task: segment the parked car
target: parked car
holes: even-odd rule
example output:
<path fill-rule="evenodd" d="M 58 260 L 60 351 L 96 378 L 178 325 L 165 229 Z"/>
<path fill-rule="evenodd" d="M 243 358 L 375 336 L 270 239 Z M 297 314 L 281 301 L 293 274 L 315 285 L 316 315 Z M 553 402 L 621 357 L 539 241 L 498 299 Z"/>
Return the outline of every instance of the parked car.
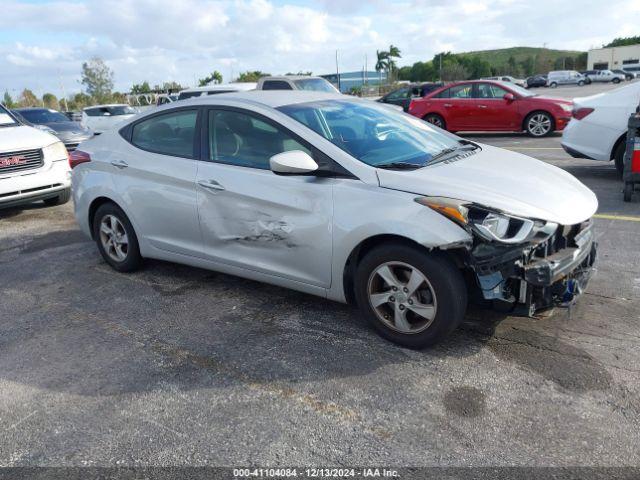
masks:
<path fill-rule="evenodd" d="M 67 116 L 53 109 L 39 108 L 21 108 L 15 110 L 19 115 L 33 125 L 44 126 L 51 130 L 64 144 L 68 151 L 73 151 L 83 141 L 93 136 L 93 132 L 88 128 L 83 126 L 76 122 L 70 121 Z"/>
<path fill-rule="evenodd" d="M 109 105 L 100 105 L 84 108 L 82 114 L 81 125 L 86 128 L 89 128 L 97 135 L 113 128 L 124 121 L 131 118 L 139 112 L 129 105 L 123 104 L 111 104 Z"/>
<path fill-rule="evenodd" d="M 635 78 L 635 74 L 631 72 L 629 72 L 623 69 L 613 69 L 612 72 L 616 74 L 623 75 L 626 81 L 631 80 Z"/>
<path fill-rule="evenodd" d="M 502 82 L 482 81 L 466 81 L 448 85 L 428 94 L 425 98 L 412 100 L 409 109 L 409 113 L 439 127 L 453 132 L 460 131 L 526 131 L 530 136 L 541 137 L 563 129 L 570 118 L 573 103 L 562 99 L 541 97 L 516 85 Z"/>
<path fill-rule="evenodd" d="M 634 79 L 640 77 L 640 64 L 629 64 L 624 66 L 624 70 L 626 73 L 634 75 Z"/>
<path fill-rule="evenodd" d="M 429 93 L 443 86 L 443 82 L 425 82 L 423 83 L 417 83 L 403 86 L 388 93 L 377 100 L 378 102 L 388 104 L 397 105 L 402 107 L 407 112 L 411 99 L 423 97 Z"/>
<path fill-rule="evenodd" d="M 640 83 L 634 83 L 611 91 L 591 96 L 574 99 L 573 117 L 563 133 L 562 146 L 569 154 L 577 158 L 583 158 L 604 161 L 614 160 L 616 168 L 622 175 L 628 121 L 630 116 L 636 109 L 640 103 Z"/>
<path fill-rule="evenodd" d="M 524 79 L 518 79 L 511 76 L 505 75 L 501 76 L 497 76 L 482 78 L 482 80 L 488 80 L 504 82 L 508 83 L 512 83 L 521 87 L 526 87 L 526 83 Z"/>
<path fill-rule="evenodd" d="M 547 76 L 543 75 L 536 75 L 528 77 L 525 81 L 525 88 L 529 88 L 546 87 L 547 85 Z"/>
<path fill-rule="evenodd" d="M 552 71 L 548 73 L 547 78 L 547 85 L 552 88 L 562 85 L 574 85 L 583 86 L 591 81 L 584 75 L 574 70 L 560 70 L 558 71 Z"/>
<path fill-rule="evenodd" d="M 53 135 L 20 123 L 4 106 L 0 105 L 0 208 L 12 207 L 40 201 L 50 206 L 66 203 L 70 198 L 70 168 L 67 151 L 63 143 Z"/>
<path fill-rule="evenodd" d="M 625 75 L 615 73 L 610 70 L 597 70 L 593 73 L 590 72 L 585 75 L 592 82 L 608 82 L 619 83 L 625 80 Z"/>
<path fill-rule="evenodd" d="M 258 80 L 257 90 L 297 90 L 316 91 L 332 93 L 340 93 L 329 81 L 321 77 L 303 76 L 286 75 L 288 76 L 274 76 L 264 77 Z"/>
<path fill-rule="evenodd" d="M 189 98 L 233 92 L 244 91 L 248 91 L 256 89 L 258 83 L 252 82 L 235 82 L 237 83 L 221 84 L 215 84 L 182 90 L 178 95 L 177 100 L 184 100 Z"/>
<path fill-rule="evenodd" d="M 342 302 L 355 302 L 373 327 L 389 340 L 412 347 L 423 347 L 441 340 L 462 322 L 470 295 L 507 305 L 521 314 L 571 300 L 586 284 L 596 251 L 590 219 L 598 207 L 595 195 L 568 172 L 523 155 L 465 140 L 376 103 L 342 95 L 317 92 L 253 92 L 201 97 L 161 107 L 87 142 L 72 154 L 75 214 L 82 231 L 95 240 L 103 259 L 117 271 L 126 272 L 140 267 L 143 258 L 156 258 L 201 267 L 286 287 Z"/>

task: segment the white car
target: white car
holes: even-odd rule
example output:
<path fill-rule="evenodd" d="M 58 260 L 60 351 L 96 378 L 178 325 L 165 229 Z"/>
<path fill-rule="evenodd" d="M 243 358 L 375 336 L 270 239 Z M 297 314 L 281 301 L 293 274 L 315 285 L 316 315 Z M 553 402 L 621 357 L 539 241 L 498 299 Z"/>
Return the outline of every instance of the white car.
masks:
<path fill-rule="evenodd" d="M 325 78 L 301 75 L 285 75 L 283 76 L 271 76 L 259 78 L 257 90 L 297 90 L 314 91 L 332 93 L 340 93 L 336 87 L 327 80 Z"/>
<path fill-rule="evenodd" d="M 610 70 L 599 70 L 594 73 L 590 73 L 586 75 L 587 79 L 592 82 L 608 82 L 619 83 L 626 80 L 626 78 L 624 74 L 615 73 Z"/>
<path fill-rule="evenodd" d="M 217 94 L 237 92 L 255 90 L 258 84 L 254 82 L 234 82 L 236 83 L 220 84 L 215 84 L 187 89 L 180 91 L 177 100 L 184 100 L 190 98 Z"/>
<path fill-rule="evenodd" d="M 586 285 L 595 257 L 596 246 L 591 218 L 598 206 L 594 193 L 566 171 L 523 155 L 465 140 L 418 119 L 372 102 L 336 94 L 297 91 L 273 92 L 259 91 L 194 98 L 155 109 L 122 127 L 83 143 L 73 173 L 75 216 L 83 232 L 93 239 L 106 262 L 119 272 L 137 269 L 143 257 L 173 261 L 275 284 L 342 302 L 354 301 L 375 329 L 388 339 L 407 346 L 424 347 L 444 338 L 463 321 L 468 296 L 508 305 L 514 313 L 530 315 L 540 308 L 571 301 Z"/>
<path fill-rule="evenodd" d="M 81 125 L 86 128 L 90 128 L 97 135 L 98 135 L 115 127 L 121 123 L 135 116 L 139 112 L 135 109 L 127 104 L 110 104 L 108 105 L 98 105 L 84 108 L 82 112 Z"/>
<path fill-rule="evenodd" d="M 483 78 L 483 80 L 487 80 L 500 81 L 514 84 L 522 87 L 525 88 L 527 87 L 526 80 L 524 79 L 519 79 L 511 76 L 505 75 L 501 76 L 496 76 Z"/>
<path fill-rule="evenodd" d="M 0 104 L 0 208 L 12 207 L 43 200 L 46 205 L 57 205 L 67 202 L 70 198 L 70 166 L 67 150 L 62 142 L 53 135 L 32 127 L 21 124 Z"/>
<path fill-rule="evenodd" d="M 635 112 L 640 102 L 640 81 L 608 92 L 587 97 L 575 98 L 572 118 L 563 131 L 562 146 L 572 157 L 605 161 L 614 160 L 616 168 L 622 173 L 628 121 L 631 114 Z"/>

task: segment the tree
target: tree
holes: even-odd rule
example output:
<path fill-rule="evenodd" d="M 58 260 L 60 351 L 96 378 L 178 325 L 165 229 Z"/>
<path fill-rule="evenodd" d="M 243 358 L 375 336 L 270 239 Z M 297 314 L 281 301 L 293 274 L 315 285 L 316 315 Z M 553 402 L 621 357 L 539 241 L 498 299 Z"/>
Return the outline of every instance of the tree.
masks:
<path fill-rule="evenodd" d="M 53 94 L 49 93 L 45 93 L 42 98 L 43 103 L 46 108 L 58 110 L 59 108 L 59 103 L 57 97 Z"/>
<path fill-rule="evenodd" d="M 533 56 L 527 56 L 521 63 L 520 61 L 520 66 L 525 76 L 531 76 L 535 74 L 535 61 Z"/>
<path fill-rule="evenodd" d="M 36 96 L 32 91 L 28 89 L 24 89 L 21 94 L 18 103 L 18 107 L 30 107 L 39 106 L 40 102 Z"/>
<path fill-rule="evenodd" d="M 395 45 L 390 45 L 388 53 L 388 60 L 387 62 L 388 72 L 393 78 L 394 73 L 397 69 L 397 65 L 394 59 L 397 58 L 401 58 L 401 52 L 398 47 L 394 46 Z"/>
<path fill-rule="evenodd" d="M 240 74 L 235 81 L 238 82 L 257 82 L 261 78 L 266 76 L 270 76 L 271 74 L 258 71 L 248 71 Z"/>
<path fill-rule="evenodd" d="M 311 76 L 314 74 L 310 71 L 305 71 L 307 72 L 299 71 L 296 73 L 289 72 L 285 74 L 287 75 L 285 76 Z"/>
<path fill-rule="evenodd" d="M 142 94 L 151 93 L 151 89 L 149 84 L 146 80 L 141 84 L 135 84 L 131 86 L 130 93 L 133 94 Z"/>
<path fill-rule="evenodd" d="M 459 63 L 455 61 L 450 61 L 443 63 L 442 74 L 442 80 L 446 81 L 450 81 L 463 80 L 468 78 L 468 73 L 464 66 Z"/>
<path fill-rule="evenodd" d="M 81 110 L 85 107 L 90 105 L 92 102 L 91 97 L 90 97 L 84 93 L 78 93 L 69 97 L 67 101 L 67 106 L 69 110 Z"/>
<path fill-rule="evenodd" d="M 114 75 L 112 71 L 100 57 L 92 57 L 89 61 L 82 64 L 82 78 L 81 82 L 85 87 L 86 91 L 90 96 L 95 98 L 99 102 L 103 102 L 109 99 L 114 85 L 113 80 Z"/>
<path fill-rule="evenodd" d="M 615 47 L 633 45 L 640 44 L 640 36 L 634 36 L 630 37 L 626 37 L 616 38 L 609 43 L 603 46 L 603 48 Z"/>
<path fill-rule="evenodd" d="M 5 107 L 11 109 L 15 107 L 14 101 L 8 91 L 5 91 L 2 103 L 3 103 Z"/>
<path fill-rule="evenodd" d="M 379 83 L 382 84 L 381 73 L 383 71 L 387 71 L 389 67 L 388 63 L 389 61 L 389 53 L 385 51 L 380 51 L 376 50 L 376 54 L 377 60 L 375 65 L 375 69 L 379 74 Z"/>
<path fill-rule="evenodd" d="M 208 85 L 212 83 L 215 84 L 220 84 L 223 82 L 223 78 L 221 73 L 219 71 L 215 70 L 209 75 L 203 78 L 198 80 L 199 84 L 200 87 Z"/>

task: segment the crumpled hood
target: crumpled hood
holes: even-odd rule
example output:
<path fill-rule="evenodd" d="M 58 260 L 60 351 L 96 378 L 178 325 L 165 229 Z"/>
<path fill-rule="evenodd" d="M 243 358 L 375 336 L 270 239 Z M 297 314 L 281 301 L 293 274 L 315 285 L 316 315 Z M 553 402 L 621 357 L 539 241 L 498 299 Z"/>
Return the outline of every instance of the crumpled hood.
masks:
<path fill-rule="evenodd" d="M 377 169 L 380 187 L 423 195 L 445 197 L 468 201 L 518 216 L 555 222 L 564 225 L 572 225 L 585 221 L 597 211 L 598 203 L 595 194 L 572 175 L 561 169 L 524 155 L 482 144 L 482 151 L 464 158 L 411 171 Z"/>

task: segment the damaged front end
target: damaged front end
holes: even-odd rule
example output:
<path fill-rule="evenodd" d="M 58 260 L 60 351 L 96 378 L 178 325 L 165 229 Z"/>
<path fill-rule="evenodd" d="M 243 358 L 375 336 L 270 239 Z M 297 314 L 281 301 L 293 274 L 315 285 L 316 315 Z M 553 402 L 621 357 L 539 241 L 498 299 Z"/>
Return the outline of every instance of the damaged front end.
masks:
<path fill-rule="evenodd" d="M 464 266 L 474 274 L 482 299 L 507 308 L 513 314 L 531 316 L 538 310 L 559 306 L 570 306 L 577 296 L 583 292 L 594 269 L 597 248 L 591 219 L 575 225 L 562 226 L 556 223 L 519 217 L 485 207 L 447 198 L 421 197 L 415 200 L 437 211 L 459 224 L 471 234 L 473 240 L 466 248 Z"/>

